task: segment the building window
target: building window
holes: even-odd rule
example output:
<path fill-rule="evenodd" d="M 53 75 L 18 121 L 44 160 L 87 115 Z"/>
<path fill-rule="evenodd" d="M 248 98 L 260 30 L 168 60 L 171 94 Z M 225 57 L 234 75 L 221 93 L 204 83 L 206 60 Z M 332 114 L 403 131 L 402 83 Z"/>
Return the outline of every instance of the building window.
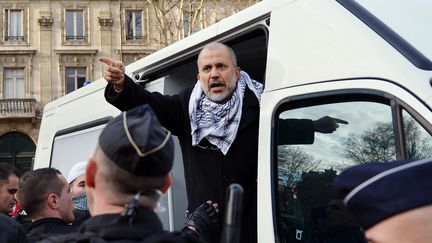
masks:
<path fill-rule="evenodd" d="M 84 23 L 84 17 L 83 10 L 67 10 L 66 13 L 66 39 L 67 41 L 74 40 L 84 40 L 85 38 Z"/>
<path fill-rule="evenodd" d="M 86 68 L 84 67 L 66 67 L 65 71 L 66 79 L 66 93 L 69 93 L 83 86 L 86 79 Z"/>
<path fill-rule="evenodd" d="M 24 68 L 19 68 L 9 69 L 9 68 L 4 70 L 4 98 L 8 99 L 9 98 L 24 98 Z"/>
<path fill-rule="evenodd" d="M 125 22 L 126 20 L 126 39 L 129 40 L 140 40 L 144 38 L 143 33 L 142 11 L 135 10 L 133 11 L 126 11 Z"/>
<path fill-rule="evenodd" d="M 23 26 L 23 10 L 17 10 L 7 9 L 5 12 L 6 30 L 5 41 L 24 41 Z"/>

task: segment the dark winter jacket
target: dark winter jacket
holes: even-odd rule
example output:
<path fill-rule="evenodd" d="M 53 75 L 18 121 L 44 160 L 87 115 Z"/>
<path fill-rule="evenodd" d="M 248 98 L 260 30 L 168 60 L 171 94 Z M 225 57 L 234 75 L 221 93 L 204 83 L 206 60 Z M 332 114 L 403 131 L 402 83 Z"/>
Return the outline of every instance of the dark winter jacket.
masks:
<path fill-rule="evenodd" d="M 49 236 L 58 235 L 74 232 L 79 228 L 68 224 L 63 220 L 59 218 L 44 218 L 35 221 L 31 223 L 29 227 L 27 236 L 30 241 L 38 241 L 43 239 Z"/>
<path fill-rule="evenodd" d="M 0 213 L 0 242 L 5 243 L 27 243 L 28 241 L 25 229 L 15 220 L 5 215 Z"/>
<path fill-rule="evenodd" d="M 59 243 L 69 243 L 76 242 L 85 243 L 90 242 L 94 243 L 105 242 L 149 242 L 156 243 L 160 242 L 167 243 L 200 243 L 199 238 L 200 239 L 199 235 L 191 231 L 186 231 L 175 233 L 170 233 L 163 230 L 162 225 L 157 215 L 152 210 L 146 209 L 139 209 L 132 219 L 118 214 L 105 214 L 92 217 L 86 220 L 80 227 L 76 233 L 46 238 L 42 243 L 54 242 Z"/>

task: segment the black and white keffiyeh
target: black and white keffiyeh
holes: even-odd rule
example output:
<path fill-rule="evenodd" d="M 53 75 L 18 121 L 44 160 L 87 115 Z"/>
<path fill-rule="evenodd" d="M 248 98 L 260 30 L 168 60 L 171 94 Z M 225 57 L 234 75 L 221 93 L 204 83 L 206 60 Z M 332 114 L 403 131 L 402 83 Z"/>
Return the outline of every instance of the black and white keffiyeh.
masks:
<path fill-rule="evenodd" d="M 189 114 L 191 125 L 192 145 L 195 146 L 204 138 L 221 150 L 224 155 L 226 155 L 236 136 L 242 114 L 243 99 L 246 86 L 252 91 L 253 91 L 259 102 L 263 89 L 263 85 L 255 80 L 250 79 L 249 75 L 245 72 L 241 71 L 236 87 L 229 101 L 222 104 L 216 103 L 212 101 L 206 96 L 202 90 L 200 81 L 197 82 L 192 92 L 189 103 Z"/>

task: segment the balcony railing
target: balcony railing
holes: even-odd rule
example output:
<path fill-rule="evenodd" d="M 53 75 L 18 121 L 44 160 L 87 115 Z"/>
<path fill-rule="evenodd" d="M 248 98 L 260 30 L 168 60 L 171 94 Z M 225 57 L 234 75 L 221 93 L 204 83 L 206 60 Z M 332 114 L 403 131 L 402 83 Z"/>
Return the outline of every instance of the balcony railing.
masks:
<path fill-rule="evenodd" d="M 84 40 L 85 38 L 85 36 L 71 35 L 73 36 L 67 35 L 66 38 L 66 40 Z"/>
<path fill-rule="evenodd" d="M 24 41 L 24 36 L 5 36 L 5 40 L 8 41 Z"/>
<path fill-rule="evenodd" d="M 0 99 L 0 118 L 32 118 L 36 117 L 36 100 L 34 99 Z"/>

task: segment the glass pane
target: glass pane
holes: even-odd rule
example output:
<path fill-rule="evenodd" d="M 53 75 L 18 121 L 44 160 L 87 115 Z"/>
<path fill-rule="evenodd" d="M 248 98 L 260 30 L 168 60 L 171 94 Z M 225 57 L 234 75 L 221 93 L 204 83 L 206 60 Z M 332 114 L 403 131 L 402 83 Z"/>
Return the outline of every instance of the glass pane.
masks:
<path fill-rule="evenodd" d="M 16 91 L 15 98 L 24 98 L 24 82 L 23 78 L 17 78 L 16 81 L 16 86 L 15 93 Z"/>
<path fill-rule="evenodd" d="M 363 235 L 358 224 L 353 220 L 347 209 L 343 207 L 342 199 L 333 195 L 332 183 L 337 174 L 349 167 L 354 165 L 377 161 L 391 161 L 396 159 L 395 139 L 393 134 L 391 108 L 385 104 L 361 101 L 355 102 L 345 102 L 312 106 L 285 111 L 280 114 L 277 129 L 278 190 L 277 195 L 279 222 L 278 221 L 281 242 L 364 242 Z M 334 120 L 325 116 L 341 119 L 334 130 Z M 329 241 L 319 241 L 322 237 Z M 344 125 L 343 120 L 349 123 Z M 321 133 L 313 131 L 318 129 Z"/>
<path fill-rule="evenodd" d="M 83 15 L 83 11 L 76 11 L 76 35 L 77 39 L 84 39 L 84 32 Z"/>
<path fill-rule="evenodd" d="M 127 10 L 125 18 L 126 24 L 126 38 L 129 39 L 133 39 L 133 12 Z"/>
<path fill-rule="evenodd" d="M 66 11 L 66 39 L 73 39 L 74 33 L 74 12 L 72 11 Z"/>
<path fill-rule="evenodd" d="M 432 158 L 432 138 L 431 134 L 424 129 L 409 113 L 404 110 L 402 112 L 403 117 L 405 146 L 406 146 L 406 155 L 408 159 L 417 159 Z"/>
<path fill-rule="evenodd" d="M 84 83 L 86 79 L 85 77 L 78 77 L 77 80 L 77 88 L 80 88 L 84 86 Z"/>
<path fill-rule="evenodd" d="M 9 36 L 13 38 L 11 39 L 18 40 L 19 40 L 22 35 L 21 26 L 21 10 L 13 10 L 11 11 L 10 12 L 10 17 Z"/>
<path fill-rule="evenodd" d="M 77 68 L 77 75 L 81 77 L 85 77 L 86 73 L 86 68 Z"/>
<path fill-rule="evenodd" d="M 68 77 L 67 80 L 66 85 L 67 85 L 66 89 L 66 93 L 69 93 L 75 90 L 75 81 L 74 77 Z"/>
<path fill-rule="evenodd" d="M 4 92 L 4 98 L 24 98 L 24 69 L 5 69 Z"/>
<path fill-rule="evenodd" d="M 141 39 L 143 35 L 142 32 L 142 20 L 141 11 L 136 11 L 135 14 L 135 36 L 137 39 Z"/>
<path fill-rule="evenodd" d="M 75 69 L 73 68 L 67 68 L 65 69 L 66 77 L 73 77 L 75 74 Z"/>

